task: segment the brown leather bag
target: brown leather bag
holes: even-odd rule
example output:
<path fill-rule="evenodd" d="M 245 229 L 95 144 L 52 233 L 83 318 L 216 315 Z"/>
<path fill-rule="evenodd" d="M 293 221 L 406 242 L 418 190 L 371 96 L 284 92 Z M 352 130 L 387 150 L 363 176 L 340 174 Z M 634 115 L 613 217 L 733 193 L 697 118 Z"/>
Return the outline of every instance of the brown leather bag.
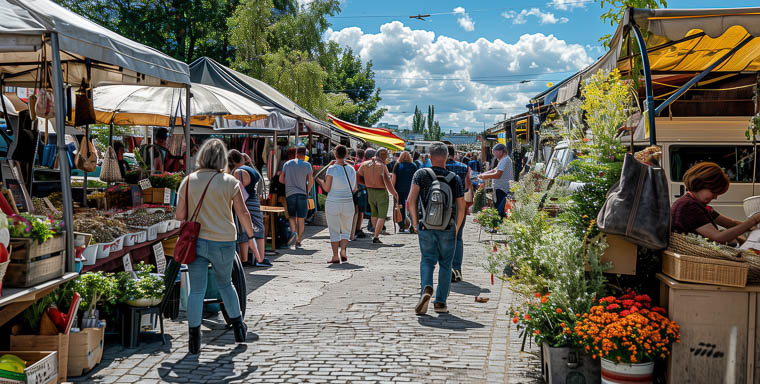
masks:
<path fill-rule="evenodd" d="M 96 117 L 92 100 L 88 95 L 89 94 L 87 84 L 83 81 L 79 89 L 76 94 L 76 99 L 74 118 L 74 125 L 77 126 L 87 125 L 96 123 Z"/>
<path fill-rule="evenodd" d="M 395 199 L 394 200 L 394 204 L 393 219 L 395 223 L 401 223 L 403 220 L 403 216 L 401 210 L 401 205 L 397 203 Z"/>
<path fill-rule="evenodd" d="M 91 142 L 85 137 L 83 137 L 80 143 L 80 147 L 75 157 L 74 161 L 76 168 L 84 171 L 89 173 L 95 171 L 97 168 L 97 156 L 95 152 L 94 148 Z"/>

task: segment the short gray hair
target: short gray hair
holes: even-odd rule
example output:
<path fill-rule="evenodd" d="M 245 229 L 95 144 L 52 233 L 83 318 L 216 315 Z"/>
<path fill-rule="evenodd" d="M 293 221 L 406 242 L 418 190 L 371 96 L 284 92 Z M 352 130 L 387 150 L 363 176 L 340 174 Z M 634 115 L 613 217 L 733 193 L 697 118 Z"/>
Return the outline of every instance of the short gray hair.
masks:
<path fill-rule="evenodd" d="M 227 150 L 225 144 L 219 139 L 209 139 L 203 143 L 196 155 L 196 167 L 199 169 L 211 169 L 224 171 L 228 168 Z"/>
<path fill-rule="evenodd" d="M 430 157 L 444 158 L 448 158 L 448 147 L 443 142 L 438 141 L 432 143 L 428 149 Z"/>

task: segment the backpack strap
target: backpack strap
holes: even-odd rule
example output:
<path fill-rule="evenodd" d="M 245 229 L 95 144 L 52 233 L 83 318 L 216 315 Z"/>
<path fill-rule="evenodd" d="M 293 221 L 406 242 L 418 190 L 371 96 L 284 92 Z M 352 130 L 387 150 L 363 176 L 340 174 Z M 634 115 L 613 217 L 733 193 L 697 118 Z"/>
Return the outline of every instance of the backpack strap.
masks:
<path fill-rule="evenodd" d="M 434 180 L 437 179 L 437 176 L 434 171 L 430 168 L 423 168 Z"/>

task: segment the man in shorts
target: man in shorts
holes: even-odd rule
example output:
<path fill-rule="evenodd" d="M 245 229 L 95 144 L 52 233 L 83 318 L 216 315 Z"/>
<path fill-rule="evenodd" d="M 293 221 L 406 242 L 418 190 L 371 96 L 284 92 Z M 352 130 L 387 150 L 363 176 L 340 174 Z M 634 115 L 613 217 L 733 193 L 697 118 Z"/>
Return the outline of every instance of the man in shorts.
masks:
<path fill-rule="evenodd" d="M 313 185 L 313 169 L 310 163 L 305 161 L 306 147 L 298 147 L 296 153 L 296 158 L 288 161 L 284 164 L 279 179 L 280 183 L 285 184 L 286 194 L 286 199 L 290 225 L 292 230 L 297 233 L 296 243 L 296 247 L 300 247 L 303 239 L 305 220 L 308 210 L 307 196 Z"/>
<path fill-rule="evenodd" d="M 368 197 L 368 201 L 371 211 L 371 222 L 374 230 L 373 237 L 373 243 L 380 244 L 379 236 L 382 230 L 384 223 L 387 218 L 389 203 L 388 193 L 392 194 L 398 201 L 398 195 L 391 181 L 390 174 L 386 165 L 386 161 L 388 158 L 388 149 L 381 148 L 376 151 L 375 157 L 364 162 L 359 169 L 358 174 L 358 180 L 367 187 Z"/>

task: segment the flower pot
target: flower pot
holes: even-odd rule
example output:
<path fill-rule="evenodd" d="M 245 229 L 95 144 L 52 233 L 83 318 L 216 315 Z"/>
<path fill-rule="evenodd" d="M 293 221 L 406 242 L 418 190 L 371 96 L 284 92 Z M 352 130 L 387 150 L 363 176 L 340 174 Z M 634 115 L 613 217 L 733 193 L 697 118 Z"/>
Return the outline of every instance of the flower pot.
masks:
<path fill-rule="evenodd" d="M 141 299 L 136 299 L 128 301 L 125 303 L 127 304 L 134 307 L 147 307 L 157 305 L 161 302 L 161 298 L 139 298 Z"/>
<path fill-rule="evenodd" d="M 601 378 L 603 384 L 623 384 L 632 383 L 649 384 L 653 382 L 653 378 L 654 362 L 635 364 L 616 363 L 603 358 L 601 360 Z"/>
<path fill-rule="evenodd" d="M 101 259 L 106 258 L 110 255 L 112 243 L 98 243 L 97 246 L 97 259 Z"/>
<path fill-rule="evenodd" d="M 581 350 L 568 347 L 552 347 L 545 343 L 542 343 L 542 367 L 544 382 L 548 384 L 581 383 L 590 384 L 601 383 L 601 378 L 600 374 L 601 370 L 599 361 L 592 358 L 591 355 L 585 353 Z"/>
<path fill-rule="evenodd" d="M 98 252 L 98 246 L 97 244 L 93 244 L 86 247 L 84 251 L 82 253 L 82 257 L 84 257 L 85 261 L 84 260 L 83 265 L 87 266 L 88 265 L 94 265 L 96 261 Z"/>
<path fill-rule="evenodd" d="M 158 226 L 158 233 L 164 233 L 168 231 L 169 221 L 162 221 L 157 224 Z"/>

